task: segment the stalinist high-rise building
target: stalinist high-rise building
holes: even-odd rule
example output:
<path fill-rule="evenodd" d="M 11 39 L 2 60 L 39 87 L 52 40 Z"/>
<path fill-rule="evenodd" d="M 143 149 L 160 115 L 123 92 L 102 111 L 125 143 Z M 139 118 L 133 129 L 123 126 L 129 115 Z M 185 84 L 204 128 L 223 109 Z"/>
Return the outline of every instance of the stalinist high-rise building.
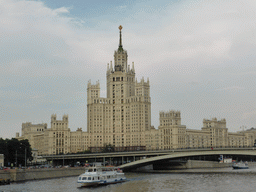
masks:
<path fill-rule="evenodd" d="M 122 41 L 122 26 L 119 27 L 120 33 L 118 49 L 114 53 L 114 63 L 110 62 L 107 66 L 106 78 L 107 80 L 107 98 L 100 97 L 100 83 L 92 84 L 89 80 L 87 91 L 87 130 L 91 137 L 91 147 L 102 147 L 106 144 L 110 144 L 116 147 L 140 147 L 145 146 L 145 131 L 150 130 L 151 122 L 151 108 L 150 93 L 149 78 L 145 82 L 143 77 L 139 83 L 135 76 L 134 62 L 131 67 L 128 63 L 128 58 L 127 51 L 123 48 Z"/>
<path fill-rule="evenodd" d="M 256 139 L 256 129 L 252 129 L 229 134 L 225 118 L 219 121 L 215 118 L 203 120 L 203 126 L 201 130 L 188 129 L 181 122 L 181 115 L 180 111 L 161 111 L 159 114 L 159 123 L 158 130 L 151 125 L 151 103 L 149 79 L 137 81 L 135 74 L 134 62 L 129 66 L 127 51 L 123 48 L 122 41 L 122 25 L 120 28 L 119 46 L 114 53 L 114 62 L 107 65 L 106 77 L 107 89 L 106 99 L 100 96 L 100 85 L 98 81 L 94 84 L 89 81 L 87 87 L 87 133 L 80 128 L 75 131 L 71 131 L 68 122 L 68 115 L 64 115 L 62 120 L 57 120 L 57 114 L 51 115 L 51 128 L 47 128 L 47 124 L 34 124 L 27 122 L 22 124 L 22 135 L 16 134 L 16 139 L 28 139 L 32 148 L 38 150 L 38 155 L 51 154 L 63 154 L 84 152 L 89 150 L 93 152 L 100 152 L 108 145 L 113 146 L 115 151 L 159 150 L 166 150 L 184 148 L 235 147 L 244 147 L 253 146 Z"/>

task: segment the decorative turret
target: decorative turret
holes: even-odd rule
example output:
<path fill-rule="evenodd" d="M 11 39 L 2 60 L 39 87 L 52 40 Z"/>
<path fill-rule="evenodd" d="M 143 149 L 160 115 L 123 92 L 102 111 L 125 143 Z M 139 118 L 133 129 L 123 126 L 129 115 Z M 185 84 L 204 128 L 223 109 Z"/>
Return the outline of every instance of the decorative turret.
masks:
<path fill-rule="evenodd" d="M 99 81 L 96 81 L 96 84 L 91 84 L 91 80 L 89 80 L 87 86 L 87 103 L 91 103 L 92 102 L 94 98 L 99 98 L 100 96 L 100 85 Z"/>
<path fill-rule="evenodd" d="M 56 114 L 52 114 L 51 117 L 51 122 L 56 121 L 57 115 Z"/>
<path fill-rule="evenodd" d="M 64 114 L 62 118 L 63 121 L 67 121 L 68 123 L 68 115 Z"/>
<path fill-rule="evenodd" d="M 203 128 L 225 128 L 226 130 L 226 119 L 224 118 L 219 121 L 218 121 L 216 117 L 212 118 L 211 120 L 207 119 L 203 119 Z"/>
<path fill-rule="evenodd" d="M 181 118 L 180 111 L 176 111 L 173 110 L 169 111 L 166 112 L 164 111 L 160 111 L 159 115 L 160 127 L 165 126 L 181 125 Z"/>
<path fill-rule="evenodd" d="M 144 78 L 143 76 L 140 82 L 137 81 L 137 78 L 135 82 L 136 96 L 139 96 L 150 97 L 150 89 L 149 80 L 148 78 L 146 83 L 144 80 Z"/>

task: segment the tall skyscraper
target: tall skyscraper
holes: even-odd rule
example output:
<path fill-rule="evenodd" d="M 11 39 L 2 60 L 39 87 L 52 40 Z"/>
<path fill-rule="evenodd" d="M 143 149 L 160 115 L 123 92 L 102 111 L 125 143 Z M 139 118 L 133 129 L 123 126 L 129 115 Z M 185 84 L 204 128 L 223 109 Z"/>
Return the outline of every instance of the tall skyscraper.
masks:
<path fill-rule="evenodd" d="M 90 81 L 88 82 L 87 95 L 87 127 L 88 131 L 91 136 L 91 147 L 101 147 L 106 144 L 110 144 L 116 147 L 145 147 L 145 131 L 150 130 L 151 122 L 151 104 L 149 79 L 145 82 L 143 77 L 139 83 L 135 77 L 135 73 L 134 62 L 131 67 L 128 63 L 128 58 L 127 51 L 123 49 L 122 40 L 122 26 L 119 26 L 120 33 L 118 49 L 114 53 L 114 67 L 112 61 L 107 66 L 107 71 L 106 75 L 107 83 L 107 98 L 100 97 L 100 86 L 99 82 L 93 85 Z"/>

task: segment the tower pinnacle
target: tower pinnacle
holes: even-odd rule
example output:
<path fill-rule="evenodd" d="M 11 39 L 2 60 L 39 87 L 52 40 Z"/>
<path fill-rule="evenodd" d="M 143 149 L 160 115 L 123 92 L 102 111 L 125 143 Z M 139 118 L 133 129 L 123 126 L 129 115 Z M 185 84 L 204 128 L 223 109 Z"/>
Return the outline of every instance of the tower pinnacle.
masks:
<path fill-rule="evenodd" d="M 119 27 L 120 33 L 119 46 L 118 51 L 121 51 L 119 52 L 123 51 L 122 44 L 122 36 L 121 31 L 123 27 L 120 25 Z"/>

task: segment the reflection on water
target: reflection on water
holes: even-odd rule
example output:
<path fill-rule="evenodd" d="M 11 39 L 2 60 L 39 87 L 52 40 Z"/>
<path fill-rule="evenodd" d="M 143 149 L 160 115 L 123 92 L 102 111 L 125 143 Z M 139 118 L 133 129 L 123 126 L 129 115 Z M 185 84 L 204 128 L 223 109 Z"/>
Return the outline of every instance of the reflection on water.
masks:
<path fill-rule="evenodd" d="M 237 192 L 242 191 L 244 192 L 255 191 L 256 185 L 255 179 L 256 173 L 256 169 L 243 170 L 233 171 L 232 168 L 213 170 L 218 172 L 216 173 L 203 173 L 204 169 L 199 173 L 191 173 L 191 169 L 189 173 L 152 173 L 154 174 L 146 173 L 125 173 L 129 181 L 122 183 L 96 187 L 82 188 L 77 184 L 77 177 L 70 177 L 36 181 L 32 181 L 21 183 L 13 183 L 10 185 L 0 186 L 0 191 L 27 192 L 43 192 L 47 191 L 52 192 L 75 191 L 80 192 L 87 192 L 91 191 L 100 192 L 104 191 L 108 192 L 130 192 L 163 191 L 169 191 L 173 192 L 186 191 L 200 191 L 204 192 L 211 191 L 228 191 Z"/>

